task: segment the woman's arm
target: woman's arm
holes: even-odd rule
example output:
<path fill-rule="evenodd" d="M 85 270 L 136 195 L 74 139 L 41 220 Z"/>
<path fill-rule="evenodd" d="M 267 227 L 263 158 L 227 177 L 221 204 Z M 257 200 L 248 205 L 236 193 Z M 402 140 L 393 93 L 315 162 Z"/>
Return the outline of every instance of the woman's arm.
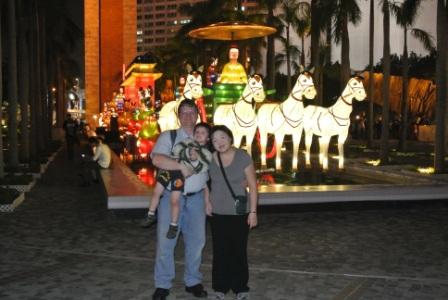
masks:
<path fill-rule="evenodd" d="M 212 216 L 212 206 L 210 198 L 210 192 L 208 186 L 206 186 L 204 190 L 205 209 L 206 215 L 211 216 Z"/>
<path fill-rule="evenodd" d="M 245 176 L 248 184 L 249 190 L 250 204 L 250 208 L 247 222 L 248 222 L 249 227 L 252 228 L 256 227 L 258 223 L 257 215 L 258 195 L 255 169 L 253 163 L 250 164 L 250 165 L 245 168 L 244 173 L 245 171 Z"/>

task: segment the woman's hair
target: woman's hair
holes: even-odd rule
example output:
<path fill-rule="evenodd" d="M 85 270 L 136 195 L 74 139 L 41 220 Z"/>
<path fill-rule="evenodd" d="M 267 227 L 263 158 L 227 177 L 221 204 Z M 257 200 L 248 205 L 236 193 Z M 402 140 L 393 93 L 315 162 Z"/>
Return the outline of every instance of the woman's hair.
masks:
<path fill-rule="evenodd" d="M 204 122 L 199 122 L 201 123 L 197 123 L 194 127 L 193 133 L 195 133 L 197 128 L 202 128 L 206 129 L 206 130 L 208 134 L 208 142 L 204 145 L 208 150 L 212 151 L 212 145 L 210 141 L 211 136 L 211 132 L 212 128 L 208 123 Z"/>
<path fill-rule="evenodd" d="M 227 126 L 223 125 L 216 125 L 212 128 L 211 132 L 211 136 L 210 134 L 211 137 L 215 132 L 220 131 L 224 132 L 230 139 L 231 140 L 231 144 L 233 144 L 234 140 L 233 134 L 232 132 Z"/>

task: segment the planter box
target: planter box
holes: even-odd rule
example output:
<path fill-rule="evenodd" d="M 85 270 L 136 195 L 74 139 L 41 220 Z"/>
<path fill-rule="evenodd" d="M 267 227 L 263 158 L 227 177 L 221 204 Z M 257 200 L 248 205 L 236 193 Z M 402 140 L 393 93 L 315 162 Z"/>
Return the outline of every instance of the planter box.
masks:
<path fill-rule="evenodd" d="M 26 185 L 0 185 L 3 187 L 8 188 L 12 188 L 17 190 L 22 193 L 30 191 L 32 187 L 34 187 L 36 181 L 35 180 Z"/>
<path fill-rule="evenodd" d="M 12 212 L 23 202 L 25 198 L 25 194 L 23 193 L 22 193 L 10 204 L 0 204 L 0 212 Z"/>

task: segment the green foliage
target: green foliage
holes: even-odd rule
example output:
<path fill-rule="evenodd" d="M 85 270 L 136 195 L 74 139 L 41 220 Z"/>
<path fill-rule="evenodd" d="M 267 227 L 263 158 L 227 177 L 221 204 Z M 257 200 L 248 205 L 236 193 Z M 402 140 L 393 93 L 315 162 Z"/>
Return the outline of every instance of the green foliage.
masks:
<path fill-rule="evenodd" d="M 434 79 L 435 77 L 437 51 L 432 51 L 431 53 L 425 56 L 418 55 L 414 52 L 411 52 L 409 56 L 409 63 L 410 67 L 409 72 L 410 77 L 426 79 Z M 402 55 L 398 56 L 397 54 L 391 54 L 391 75 L 397 76 L 401 76 L 402 72 Z M 382 66 L 383 58 L 374 66 L 374 72 L 382 72 Z M 366 65 L 366 70 L 368 67 Z"/>

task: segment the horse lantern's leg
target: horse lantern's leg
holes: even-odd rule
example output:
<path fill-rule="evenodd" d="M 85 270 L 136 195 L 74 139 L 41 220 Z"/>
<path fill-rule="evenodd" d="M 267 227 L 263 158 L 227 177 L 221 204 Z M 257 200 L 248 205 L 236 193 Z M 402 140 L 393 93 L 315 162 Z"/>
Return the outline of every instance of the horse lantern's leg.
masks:
<path fill-rule="evenodd" d="M 323 136 L 319 138 L 319 142 L 320 154 L 319 159 L 320 157 L 320 162 L 322 165 L 324 171 L 328 170 L 328 151 L 329 143 L 331 136 Z"/>
<path fill-rule="evenodd" d="M 261 158 L 261 164 L 262 168 L 266 167 L 266 149 L 267 145 L 268 135 L 267 133 L 261 130 L 259 130 L 260 136 Z"/>
<path fill-rule="evenodd" d="M 340 134 L 338 137 L 338 146 L 339 162 L 338 167 L 339 169 L 343 169 L 344 167 L 344 145 L 347 138 L 347 134 Z"/>
<path fill-rule="evenodd" d="M 306 163 L 306 167 L 310 167 L 311 166 L 310 157 L 310 153 L 312 141 L 313 134 L 311 130 L 305 130 L 305 144 L 306 148 L 305 153 Z"/>
<path fill-rule="evenodd" d="M 247 151 L 250 156 L 252 156 L 252 145 L 256 130 L 257 126 L 253 126 L 253 128 L 248 129 L 246 132 L 246 137 Z"/>
<path fill-rule="evenodd" d="M 300 142 L 301 138 L 302 129 L 301 127 L 292 135 L 293 141 L 293 159 L 292 166 L 293 170 L 297 170 L 298 168 L 298 155 Z"/>
<path fill-rule="evenodd" d="M 239 148 L 241 144 L 242 138 L 243 137 L 240 132 L 234 131 L 236 130 L 232 130 L 232 131 L 234 135 L 234 146 L 237 148 Z"/>
<path fill-rule="evenodd" d="M 284 134 L 285 133 L 276 133 L 275 136 L 276 155 L 275 165 L 277 171 L 281 169 L 281 149 L 283 144 Z"/>

